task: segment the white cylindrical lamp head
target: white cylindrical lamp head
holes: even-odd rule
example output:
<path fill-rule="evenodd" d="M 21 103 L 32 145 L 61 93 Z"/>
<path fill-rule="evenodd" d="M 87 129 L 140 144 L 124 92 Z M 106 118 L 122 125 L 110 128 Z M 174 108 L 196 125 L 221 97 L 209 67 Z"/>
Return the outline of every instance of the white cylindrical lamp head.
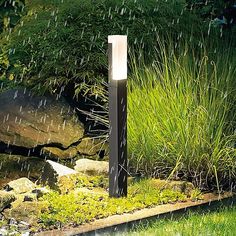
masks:
<path fill-rule="evenodd" d="M 112 36 L 108 36 L 108 44 L 111 44 L 112 51 L 111 53 L 111 57 L 109 63 L 110 68 L 111 72 L 111 79 L 114 80 L 122 80 L 127 79 L 127 36 L 125 35 L 110 35 Z"/>

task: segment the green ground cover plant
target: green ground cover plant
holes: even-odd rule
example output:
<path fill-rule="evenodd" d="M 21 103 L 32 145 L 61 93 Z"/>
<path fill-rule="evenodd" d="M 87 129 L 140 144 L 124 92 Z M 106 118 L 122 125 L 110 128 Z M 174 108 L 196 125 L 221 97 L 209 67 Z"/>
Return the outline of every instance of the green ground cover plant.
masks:
<path fill-rule="evenodd" d="M 189 236 L 211 235 L 218 236 L 231 236 L 235 235 L 236 229 L 236 225 L 234 221 L 236 214 L 236 207 L 234 206 L 232 207 L 226 207 L 222 208 L 215 212 L 211 212 L 199 213 L 188 212 L 186 215 L 179 219 L 169 220 L 159 220 L 148 225 L 144 226 L 140 226 L 133 230 L 133 232 L 125 233 L 119 233 L 119 235 L 126 236 L 136 235 L 141 236 L 147 235 L 149 236 L 160 235 L 167 236 L 165 235 L 172 236 L 180 235 Z"/>
<path fill-rule="evenodd" d="M 40 218 L 43 227 L 49 227 L 52 225 L 60 227 L 70 224 L 75 226 L 84 223 L 98 219 L 107 217 L 111 215 L 120 214 L 133 211 L 147 207 L 155 206 L 160 204 L 173 203 L 180 201 L 185 201 L 190 197 L 183 193 L 182 192 L 169 189 L 162 189 L 154 185 L 151 179 L 145 179 L 132 183 L 129 187 L 129 193 L 127 198 L 109 198 L 108 193 L 101 189 L 97 188 L 91 188 L 91 184 L 89 186 L 92 192 L 73 191 L 66 194 L 61 194 L 58 192 L 53 192 L 44 196 L 41 200 L 47 202 L 49 210 L 43 213 Z"/>

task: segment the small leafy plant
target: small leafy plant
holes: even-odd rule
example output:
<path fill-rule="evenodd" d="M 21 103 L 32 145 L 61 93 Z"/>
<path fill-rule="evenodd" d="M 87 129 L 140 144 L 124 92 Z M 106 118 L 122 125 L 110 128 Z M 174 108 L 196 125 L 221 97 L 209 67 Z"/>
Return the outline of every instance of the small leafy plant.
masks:
<path fill-rule="evenodd" d="M 116 214 L 120 214 L 136 210 L 161 204 L 172 203 L 179 201 L 187 201 L 187 196 L 183 193 L 167 189 L 162 190 L 158 188 L 153 187 L 152 180 L 147 179 L 132 184 L 129 188 L 129 193 L 127 198 L 109 198 L 107 192 L 101 192 L 101 193 L 92 191 L 91 193 L 81 192 L 76 190 L 66 194 L 62 195 L 57 192 L 53 192 L 44 196 L 41 200 L 48 202 L 49 211 L 42 213 L 41 220 L 43 227 L 48 227 L 51 225 L 65 225 L 70 224 L 77 225 Z"/>

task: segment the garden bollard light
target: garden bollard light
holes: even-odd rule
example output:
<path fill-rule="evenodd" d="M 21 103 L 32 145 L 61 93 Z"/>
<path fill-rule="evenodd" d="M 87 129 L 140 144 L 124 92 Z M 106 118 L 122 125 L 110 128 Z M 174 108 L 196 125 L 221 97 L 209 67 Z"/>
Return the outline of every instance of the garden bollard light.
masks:
<path fill-rule="evenodd" d="M 108 37 L 108 48 L 109 70 L 109 123 L 110 125 L 109 136 L 109 197 L 118 197 L 127 196 L 127 36 L 121 35 L 112 35 Z"/>

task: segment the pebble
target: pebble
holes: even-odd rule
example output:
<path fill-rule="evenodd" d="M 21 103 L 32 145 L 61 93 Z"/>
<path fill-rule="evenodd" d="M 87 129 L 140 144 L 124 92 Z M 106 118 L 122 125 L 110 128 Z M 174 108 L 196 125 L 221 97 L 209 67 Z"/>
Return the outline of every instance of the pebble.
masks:
<path fill-rule="evenodd" d="M 8 230 L 4 228 L 1 228 L 0 231 L 0 235 L 3 236 L 8 235 Z"/>
<path fill-rule="evenodd" d="M 8 224 L 4 225 L 0 228 L 0 236 L 16 236 L 14 235 L 29 236 L 30 234 L 30 225 L 26 222 L 22 221 L 18 222 L 13 218 L 11 218 L 8 222 Z"/>
<path fill-rule="evenodd" d="M 20 221 L 18 225 L 18 230 L 23 231 L 28 230 L 30 225 L 26 222 L 22 221 Z"/>

